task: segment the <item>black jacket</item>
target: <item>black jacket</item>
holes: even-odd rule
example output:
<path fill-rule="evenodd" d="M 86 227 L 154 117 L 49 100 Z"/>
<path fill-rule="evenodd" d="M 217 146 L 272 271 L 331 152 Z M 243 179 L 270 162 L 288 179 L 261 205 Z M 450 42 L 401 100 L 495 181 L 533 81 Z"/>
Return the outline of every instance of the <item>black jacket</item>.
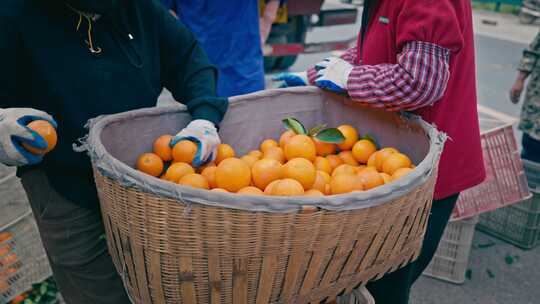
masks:
<path fill-rule="evenodd" d="M 94 20 L 80 14 L 62 0 L 2 0 L 0 6 L 0 108 L 17 107 L 30 107 L 45 111 L 52 115 L 58 123 L 59 143 L 55 150 L 47 155 L 38 167 L 46 172 L 56 190 L 68 198 L 88 207 L 97 207 L 96 194 L 91 175 L 90 161 L 87 156 L 73 151 L 72 144 L 86 133 L 84 126 L 88 119 L 101 115 L 154 106 L 164 86 L 172 92 L 175 99 L 185 104 L 195 119 L 200 118 L 219 124 L 228 106 L 226 99 L 216 97 L 216 83 L 217 71 L 210 63 L 192 34 L 163 8 L 157 0 L 118 0 L 114 9 Z M 19 171 L 35 168 L 23 167 Z"/>

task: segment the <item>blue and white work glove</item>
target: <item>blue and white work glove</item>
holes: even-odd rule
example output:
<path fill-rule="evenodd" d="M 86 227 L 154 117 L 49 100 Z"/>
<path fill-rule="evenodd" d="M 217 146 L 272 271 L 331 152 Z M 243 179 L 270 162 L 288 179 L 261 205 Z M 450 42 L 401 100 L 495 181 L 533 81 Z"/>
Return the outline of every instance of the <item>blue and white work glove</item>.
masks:
<path fill-rule="evenodd" d="M 196 167 L 200 166 L 215 160 L 217 147 L 221 142 L 216 128 L 212 122 L 202 119 L 198 119 L 189 123 L 188 126 L 178 133 L 171 141 L 170 145 L 172 147 L 181 140 L 189 140 L 197 144 L 198 149 L 194 159 L 192 165 Z"/>
<path fill-rule="evenodd" d="M 35 120 L 48 120 L 56 129 L 57 125 L 51 116 L 45 112 L 29 108 L 8 108 L 6 109 L 0 109 L 0 163 L 10 166 L 15 166 L 32 165 L 41 162 L 43 156 L 30 153 L 21 145 L 24 143 L 38 149 L 43 149 L 47 148 L 47 142 L 37 133 L 26 126 L 26 125 Z"/>
<path fill-rule="evenodd" d="M 315 65 L 315 69 L 318 71 L 316 76 L 315 85 L 319 87 L 336 93 L 343 94 L 347 93 L 347 89 L 346 89 L 349 76 L 354 66 L 342 59 L 337 57 L 330 57 Z"/>
<path fill-rule="evenodd" d="M 305 86 L 308 84 L 308 80 L 307 73 L 305 72 L 301 72 L 297 73 L 281 73 L 273 77 L 272 80 L 278 82 L 276 81 L 280 81 L 283 83 L 278 87 L 283 88 L 292 87 Z"/>

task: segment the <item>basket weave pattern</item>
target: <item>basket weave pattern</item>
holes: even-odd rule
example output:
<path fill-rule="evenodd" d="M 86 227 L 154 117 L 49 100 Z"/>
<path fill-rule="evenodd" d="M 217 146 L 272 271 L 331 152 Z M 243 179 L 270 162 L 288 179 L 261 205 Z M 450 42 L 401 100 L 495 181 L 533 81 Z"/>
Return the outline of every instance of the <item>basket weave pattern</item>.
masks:
<path fill-rule="evenodd" d="M 95 175 L 110 251 L 116 266 L 134 303 L 306 303 L 333 299 L 344 292 L 348 293 L 358 286 L 407 264 L 419 255 L 430 209 L 436 175 L 435 169 L 426 183 L 398 199 L 375 207 L 346 211 L 330 211 L 307 207 L 299 208 L 299 212 L 287 213 L 253 212 L 195 204 L 187 205 L 180 200 L 171 200 L 124 186 L 114 180 L 105 177 L 95 170 Z"/>

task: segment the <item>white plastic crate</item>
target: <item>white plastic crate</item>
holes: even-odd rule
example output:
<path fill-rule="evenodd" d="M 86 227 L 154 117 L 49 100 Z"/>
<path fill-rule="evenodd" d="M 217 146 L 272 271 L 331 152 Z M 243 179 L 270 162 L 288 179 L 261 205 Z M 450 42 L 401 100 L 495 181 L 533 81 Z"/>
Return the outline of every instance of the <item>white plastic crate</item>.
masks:
<path fill-rule="evenodd" d="M 52 275 L 48 260 L 45 253 L 32 212 L 29 209 L 25 214 L 0 228 L 0 232 L 4 239 L 0 244 L 0 304 L 8 303 L 13 298 L 19 294 L 29 290 L 33 284 L 41 282 Z"/>
<path fill-rule="evenodd" d="M 469 259 L 469 255 L 471 250 L 475 227 L 478 221 L 478 216 L 472 218 L 448 223 L 438 248 L 432 261 L 423 274 L 434 278 L 453 283 L 460 284 L 464 282 L 466 278 L 466 272 Z"/>
<path fill-rule="evenodd" d="M 517 142 L 513 131 L 514 118 L 485 107 L 478 106 L 482 146 L 487 176 L 485 181 L 477 186 L 462 192 L 452 215 L 452 220 L 457 220 L 467 218 L 517 203 L 531 197 L 527 186 L 527 182 Z"/>
<path fill-rule="evenodd" d="M 30 209 L 25 192 L 19 180 L 15 175 L 15 169 L 13 168 L 7 167 L 0 164 L 0 228 L 5 226 L 9 223 L 27 213 Z"/>

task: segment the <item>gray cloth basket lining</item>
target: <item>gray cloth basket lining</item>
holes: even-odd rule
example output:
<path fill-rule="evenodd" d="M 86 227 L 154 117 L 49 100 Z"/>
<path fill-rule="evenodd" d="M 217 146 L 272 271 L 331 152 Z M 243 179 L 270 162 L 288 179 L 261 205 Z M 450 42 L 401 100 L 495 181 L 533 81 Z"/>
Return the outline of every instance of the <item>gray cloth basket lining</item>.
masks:
<path fill-rule="evenodd" d="M 102 174 L 128 187 L 135 187 L 143 191 L 190 204 L 198 204 L 251 211 L 276 212 L 291 212 L 297 210 L 303 205 L 315 206 L 329 210 L 349 210 L 372 207 L 391 201 L 408 193 L 425 183 L 436 167 L 447 136 L 415 115 L 399 114 L 366 108 L 354 104 L 343 96 L 327 93 L 313 87 L 303 87 L 264 91 L 231 98 L 229 111 L 221 126 L 220 135 L 223 141 L 232 144 L 240 154 L 256 148 L 263 138 L 274 138 L 283 131 L 281 120 L 287 116 L 297 117 L 308 126 L 323 123 L 333 126 L 344 123 L 349 123 L 357 126 L 362 134 L 368 133 L 380 139 L 381 146 L 393 145 L 410 156 L 417 165 L 413 172 L 400 180 L 369 191 L 318 198 L 255 197 L 199 190 L 182 186 L 145 175 L 133 168 L 138 155 L 151 150 L 152 142 L 160 135 L 168 133 L 173 134 L 187 125 L 191 118 L 184 107 L 149 108 L 101 117 L 89 121 L 89 134 L 75 150 L 87 152 L 95 168 Z"/>

